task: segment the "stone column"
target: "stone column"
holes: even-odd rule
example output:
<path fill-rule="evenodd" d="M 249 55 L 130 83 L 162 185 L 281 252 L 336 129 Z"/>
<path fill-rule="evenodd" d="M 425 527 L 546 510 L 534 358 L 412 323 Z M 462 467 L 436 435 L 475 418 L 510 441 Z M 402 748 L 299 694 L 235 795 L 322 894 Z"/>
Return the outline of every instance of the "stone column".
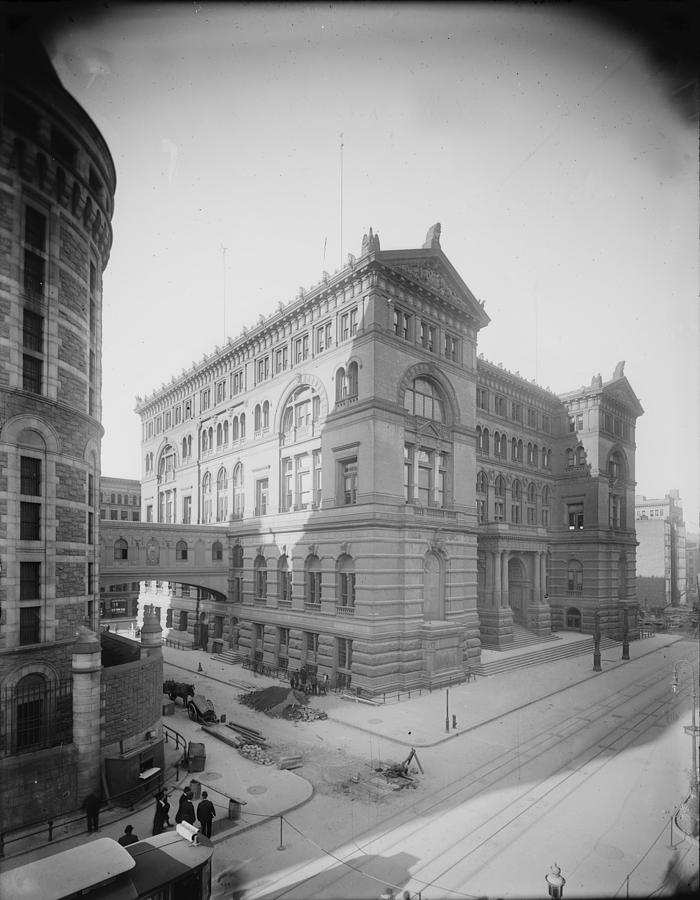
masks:
<path fill-rule="evenodd" d="M 154 612 L 148 612 L 144 614 L 144 619 L 141 631 L 141 643 L 140 655 L 142 659 L 156 655 L 162 655 L 162 628 Z"/>
<path fill-rule="evenodd" d="M 80 804 L 90 792 L 101 796 L 101 655 L 101 645 L 98 635 L 81 625 L 72 652 L 73 702 L 73 742 L 77 750 L 77 781 L 78 799 Z"/>
<path fill-rule="evenodd" d="M 493 556 L 494 570 L 494 580 L 493 601 L 492 606 L 495 608 L 499 608 L 501 604 L 501 585 L 502 563 L 501 559 L 502 555 L 500 551 L 496 551 L 491 555 Z"/>
<path fill-rule="evenodd" d="M 541 578 L 541 566 L 540 561 L 541 555 L 538 551 L 533 554 L 534 584 L 534 595 L 533 602 L 539 605 L 542 601 Z"/>
<path fill-rule="evenodd" d="M 502 568 L 501 582 L 502 586 L 501 595 L 501 600 L 500 605 L 503 607 L 509 607 L 509 595 L 508 572 L 508 563 L 510 555 L 508 551 L 504 551 L 501 556 Z"/>
<path fill-rule="evenodd" d="M 540 555 L 540 578 L 542 587 L 542 591 L 543 595 L 547 593 L 546 586 L 546 553 L 542 552 Z"/>

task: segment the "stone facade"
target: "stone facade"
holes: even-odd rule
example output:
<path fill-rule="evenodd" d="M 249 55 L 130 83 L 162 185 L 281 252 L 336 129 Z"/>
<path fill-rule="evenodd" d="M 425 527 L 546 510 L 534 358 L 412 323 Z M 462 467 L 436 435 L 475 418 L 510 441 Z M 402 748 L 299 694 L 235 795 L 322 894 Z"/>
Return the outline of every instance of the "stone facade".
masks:
<path fill-rule="evenodd" d="M 228 525 L 230 578 L 227 600 L 172 593 L 170 623 L 196 621 L 197 635 L 213 633 L 260 664 L 314 670 L 368 693 L 446 684 L 459 680 L 479 658 L 481 645 L 508 646 L 517 624 L 543 636 L 554 627 L 620 633 L 627 611 L 635 609 L 634 425 L 642 410 L 619 364 L 610 382 L 595 375 L 590 385 L 560 397 L 477 356 L 477 336 L 489 317 L 440 248 L 437 231 L 420 250 L 382 251 L 376 234 L 363 241 L 362 255 L 289 303 L 137 405 L 143 428 L 142 504 L 145 522 Z"/>
<path fill-rule="evenodd" d="M 41 45 L 19 28 L 2 30 L 0 52 L 0 342 L 0 699 L 0 781 L 3 786 L 1 831 L 78 808 L 87 790 L 101 791 L 100 766 L 104 748 L 100 644 L 93 633 L 89 653 L 73 653 L 76 634 L 97 625 L 96 591 L 99 579 L 99 491 L 101 426 L 102 275 L 110 254 L 115 172 L 111 156 L 95 125 L 61 85 Z M 161 701 L 159 692 L 147 708 L 150 722 Z M 114 739 L 113 721 L 109 719 L 110 740 Z M 150 667 L 163 666 L 155 657 Z"/>

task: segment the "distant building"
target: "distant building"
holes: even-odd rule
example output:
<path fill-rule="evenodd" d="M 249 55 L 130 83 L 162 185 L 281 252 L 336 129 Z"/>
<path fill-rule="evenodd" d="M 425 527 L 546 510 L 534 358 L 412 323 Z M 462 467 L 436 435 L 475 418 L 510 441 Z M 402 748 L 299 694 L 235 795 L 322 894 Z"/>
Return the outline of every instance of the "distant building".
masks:
<path fill-rule="evenodd" d="M 698 603 L 698 576 L 700 573 L 699 543 L 697 535 L 692 535 L 686 534 L 686 573 L 688 597 L 688 605 L 691 606 Z"/>
<path fill-rule="evenodd" d="M 95 124 L 62 86 L 37 37 L 26 33 L 8 5 L 0 25 L 0 425 L 0 782 L 3 787 L 0 827 L 2 833 L 79 808 L 88 792 L 102 793 L 104 772 L 111 794 L 127 783 L 139 790 L 140 761 L 162 767 L 160 629 L 151 623 L 143 645 L 110 636 L 98 637 L 99 527 L 98 499 L 102 429 L 101 420 L 102 278 L 112 243 L 111 220 L 116 179 L 112 158 Z"/>
<path fill-rule="evenodd" d="M 349 256 L 347 266 L 296 298 L 153 394 L 136 402 L 142 422 L 142 503 L 145 521 L 168 523 L 229 523 L 230 596 L 220 600 L 175 594 L 170 621 L 222 639 L 255 662 L 330 674 L 333 681 L 371 693 L 414 686 L 435 686 L 461 679 L 485 646 L 508 647 L 519 627 L 541 636 L 553 628 L 592 631 L 598 623 L 609 635 L 636 628 L 635 534 L 634 530 L 635 424 L 642 409 L 619 363 L 609 382 L 595 375 L 589 385 L 559 396 L 477 356 L 477 336 L 490 318 L 440 248 L 439 226 L 433 227 L 421 249 L 381 251 L 377 234 L 364 235 L 360 257 Z"/>
<path fill-rule="evenodd" d="M 130 637 L 136 637 L 136 633 L 143 621 L 138 622 L 139 610 L 138 604 L 141 587 L 139 582 L 125 582 L 121 584 L 100 585 L 100 627 L 104 630 L 125 634 Z M 102 476 L 100 480 L 100 519 L 112 521 L 140 521 L 140 506 L 141 502 L 140 483 L 137 479 L 115 478 Z M 115 555 L 121 553 L 123 545 L 118 542 L 114 551 Z"/>
<path fill-rule="evenodd" d="M 684 605 L 688 603 L 686 532 L 681 499 L 678 490 L 671 490 L 663 498 L 657 499 L 640 496 L 635 497 L 635 523 L 638 542 L 637 555 L 637 591 L 641 606 L 646 608 Z"/>

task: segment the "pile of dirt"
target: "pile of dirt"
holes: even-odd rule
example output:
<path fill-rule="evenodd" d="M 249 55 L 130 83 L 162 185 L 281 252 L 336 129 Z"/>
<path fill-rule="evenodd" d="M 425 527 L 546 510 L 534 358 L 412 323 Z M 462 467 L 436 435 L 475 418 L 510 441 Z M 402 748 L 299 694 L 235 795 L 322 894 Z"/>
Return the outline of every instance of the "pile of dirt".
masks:
<path fill-rule="evenodd" d="M 302 693 L 283 686 L 271 686 L 264 689 L 247 693 L 240 696 L 239 701 L 244 705 L 272 716 L 279 717 L 285 715 L 287 710 L 308 704 L 308 697 Z"/>

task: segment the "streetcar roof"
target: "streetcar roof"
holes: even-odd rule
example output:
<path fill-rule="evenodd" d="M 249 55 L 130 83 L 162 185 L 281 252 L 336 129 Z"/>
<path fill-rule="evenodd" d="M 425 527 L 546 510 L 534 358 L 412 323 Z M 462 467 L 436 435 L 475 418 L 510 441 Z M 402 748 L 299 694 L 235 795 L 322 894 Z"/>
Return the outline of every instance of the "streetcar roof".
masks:
<path fill-rule="evenodd" d="M 87 892 L 133 869 L 137 862 L 126 849 L 110 838 L 99 838 L 86 845 L 66 850 L 53 855 L 10 870 L 0 875 L 0 896 L 17 900 L 58 900 L 83 892 Z M 125 899 L 134 895 L 124 894 Z"/>

